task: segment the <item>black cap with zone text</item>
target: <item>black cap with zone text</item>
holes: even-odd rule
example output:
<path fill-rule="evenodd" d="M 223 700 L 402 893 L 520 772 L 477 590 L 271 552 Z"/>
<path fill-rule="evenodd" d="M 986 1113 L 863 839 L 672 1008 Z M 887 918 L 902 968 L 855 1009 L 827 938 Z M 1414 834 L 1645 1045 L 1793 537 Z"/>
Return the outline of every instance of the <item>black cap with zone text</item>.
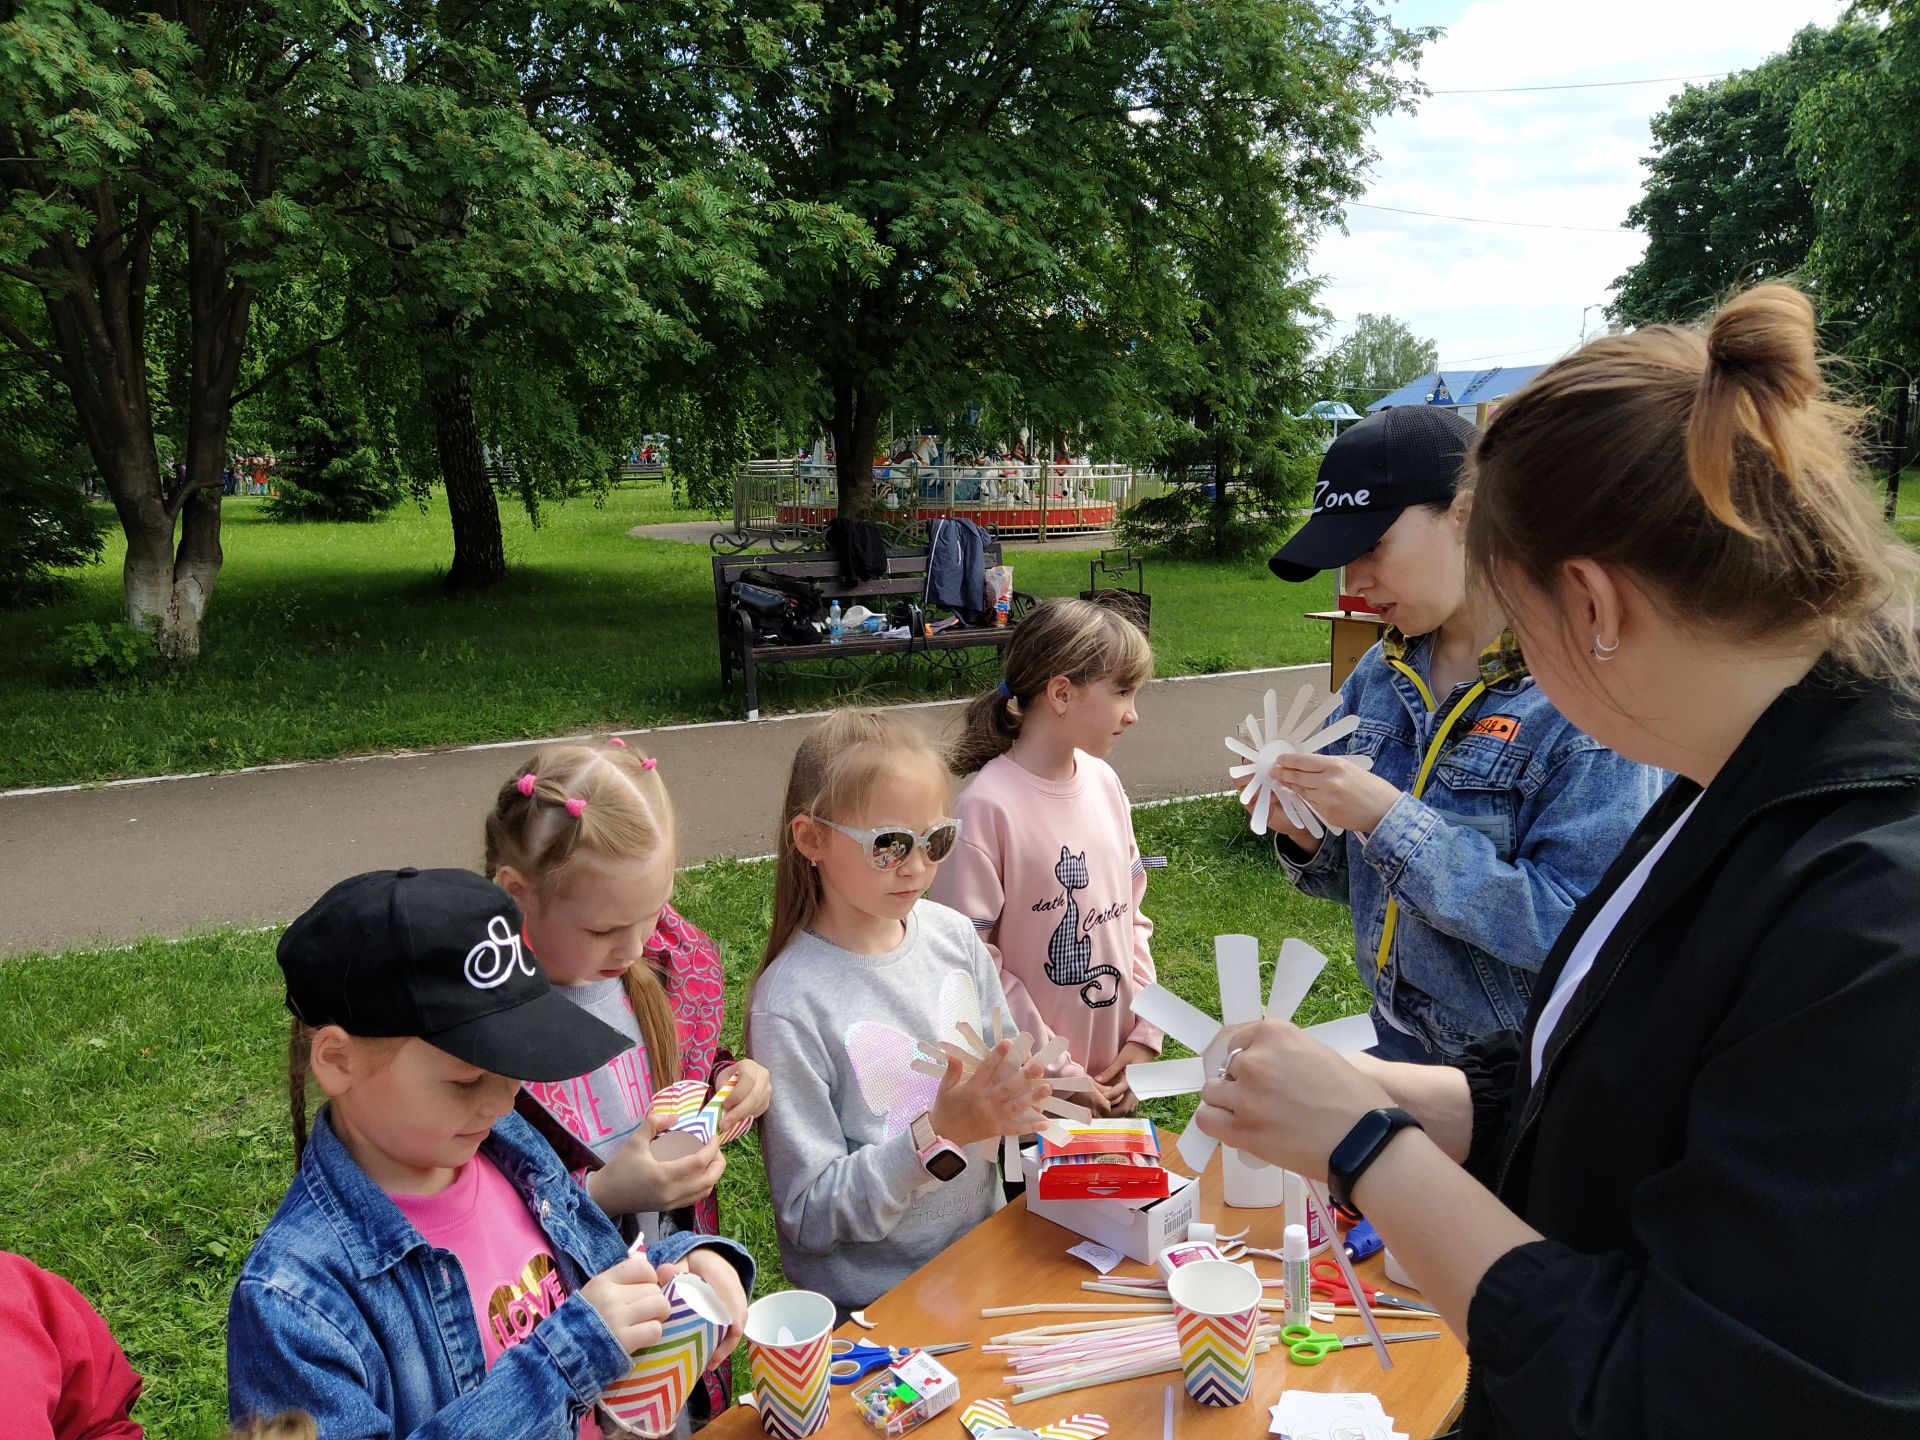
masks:
<path fill-rule="evenodd" d="M 1387 408 L 1350 427 L 1332 442 L 1318 470 L 1311 518 L 1269 559 L 1269 568 L 1281 579 L 1295 583 L 1354 561 L 1373 548 L 1406 508 L 1421 503 L 1450 500 L 1455 494 L 1465 458 L 1476 428 L 1452 408 L 1413 405 Z"/>
<path fill-rule="evenodd" d="M 403 869 L 359 874 L 333 886 L 286 930 L 277 949 L 289 1009 L 309 1026 L 336 1025 L 359 1037 L 417 1037 L 471 1064 L 520 1081 L 557 1081 L 588 1073 L 629 1047 L 625 1037 L 555 991 L 525 945 L 518 908 L 505 891 L 472 871 Z"/>

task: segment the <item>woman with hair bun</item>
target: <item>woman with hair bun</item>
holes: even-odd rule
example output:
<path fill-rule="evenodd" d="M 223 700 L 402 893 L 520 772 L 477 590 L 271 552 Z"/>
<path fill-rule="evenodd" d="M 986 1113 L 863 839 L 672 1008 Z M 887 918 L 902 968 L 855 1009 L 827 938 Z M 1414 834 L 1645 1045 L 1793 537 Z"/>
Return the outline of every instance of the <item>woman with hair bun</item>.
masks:
<path fill-rule="evenodd" d="M 1486 1038 L 1450 1067 L 1342 1059 L 1278 1021 L 1236 1030 L 1203 1097 L 1200 1125 L 1227 1143 L 1329 1182 L 1335 1201 L 1366 1211 L 1401 1264 L 1466 1342 L 1473 1374 L 1460 1434 L 1471 1437 L 1920 1435 L 1920 1334 L 1906 1293 L 1920 1264 L 1920 1045 L 1920 653 L 1915 632 L 1916 555 L 1889 534 L 1860 483 L 1851 416 L 1824 390 L 1810 303 L 1790 286 L 1766 285 L 1730 301 L 1702 330 L 1658 327 L 1598 340 L 1552 366 L 1500 411 L 1473 451 L 1469 557 L 1511 618 L 1539 683 L 1569 720 L 1619 753 L 1678 774 L 1552 948 L 1523 1029 Z"/>

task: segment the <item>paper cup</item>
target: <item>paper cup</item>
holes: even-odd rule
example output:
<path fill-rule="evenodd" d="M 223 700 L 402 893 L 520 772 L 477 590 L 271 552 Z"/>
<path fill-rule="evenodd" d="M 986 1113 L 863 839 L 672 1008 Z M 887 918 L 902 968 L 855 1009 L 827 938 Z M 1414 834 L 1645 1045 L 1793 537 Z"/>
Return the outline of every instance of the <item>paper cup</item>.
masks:
<path fill-rule="evenodd" d="M 794 1290 L 763 1297 L 749 1307 L 745 1338 L 754 1397 L 763 1430 L 779 1440 L 800 1440 L 821 1430 L 829 1417 L 831 1338 L 835 1320 L 834 1302 L 815 1292 Z"/>
<path fill-rule="evenodd" d="M 700 1081 L 683 1081 L 665 1088 L 655 1096 L 651 1114 L 672 1117 L 672 1124 L 655 1137 L 650 1146 L 653 1156 L 663 1162 L 683 1158 L 696 1152 L 718 1133 L 722 1111 L 732 1088 L 731 1083 L 719 1087 L 710 1100 L 706 1099 L 706 1088 Z M 725 1138 L 732 1139 L 738 1133 L 737 1129 Z"/>
<path fill-rule="evenodd" d="M 664 1291 L 671 1307 L 660 1341 L 636 1354 L 633 1370 L 602 1393 L 601 1404 L 622 1429 L 648 1438 L 672 1434 L 677 1417 L 729 1324 L 729 1317 L 717 1294 L 703 1281 L 690 1274 L 680 1274 L 671 1280 Z"/>
<path fill-rule="evenodd" d="M 1204 1260 L 1181 1267 L 1169 1278 L 1168 1291 L 1174 1306 L 1185 1387 L 1190 1397 L 1205 1406 L 1230 1406 L 1246 1402 L 1251 1392 L 1260 1300 L 1263 1293 L 1261 1282 L 1252 1271 L 1229 1261 Z"/>

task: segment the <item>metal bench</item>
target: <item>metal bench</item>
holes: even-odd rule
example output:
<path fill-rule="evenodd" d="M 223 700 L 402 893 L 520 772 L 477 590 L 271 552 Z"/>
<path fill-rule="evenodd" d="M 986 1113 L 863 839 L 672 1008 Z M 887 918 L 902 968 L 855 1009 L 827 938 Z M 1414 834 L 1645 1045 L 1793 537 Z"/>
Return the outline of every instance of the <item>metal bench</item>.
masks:
<path fill-rule="evenodd" d="M 722 687 L 731 692 L 736 669 L 743 677 L 745 718 L 759 719 L 758 677 L 761 669 L 771 666 L 803 666 L 818 678 L 853 681 L 878 664 L 921 664 L 957 677 L 990 662 L 997 671 L 999 651 L 1007 644 L 1018 621 L 1038 603 L 1034 596 L 1015 590 L 1008 626 L 954 627 L 933 634 L 895 638 L 849 631 L 840 643 L 788 644 L 757 642 L 750 619 L 732 605 L 729 587 L 748 570 L 759 569 L 812 582 L 829 605 L 837 598 L 845 610 L 855 600 L 883 613 L 890 601 L 921 601 L 926 585 L 929 549 L 925 546 L 888 549 L 886 576 L 850 584 L 843 580 L 839 559 L 830 553 L 715 555 L 712 563 Z M 1000 542 L 989 539 L 984 549 L 985 567 L 1001 564 Z"/>

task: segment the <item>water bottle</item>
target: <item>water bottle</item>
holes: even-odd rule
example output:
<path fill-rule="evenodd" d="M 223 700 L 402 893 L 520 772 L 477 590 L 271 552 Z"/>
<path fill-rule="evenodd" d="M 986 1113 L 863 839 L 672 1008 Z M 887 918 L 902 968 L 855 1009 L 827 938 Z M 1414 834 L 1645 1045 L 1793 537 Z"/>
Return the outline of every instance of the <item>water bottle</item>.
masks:
<path fill-rule="evenodd" d="M 836 644 L 842 643 L 844 636 L 844 626 L 840 602 L 836 598 L 831 605 L 828 621 L 829 643 Z"/>

